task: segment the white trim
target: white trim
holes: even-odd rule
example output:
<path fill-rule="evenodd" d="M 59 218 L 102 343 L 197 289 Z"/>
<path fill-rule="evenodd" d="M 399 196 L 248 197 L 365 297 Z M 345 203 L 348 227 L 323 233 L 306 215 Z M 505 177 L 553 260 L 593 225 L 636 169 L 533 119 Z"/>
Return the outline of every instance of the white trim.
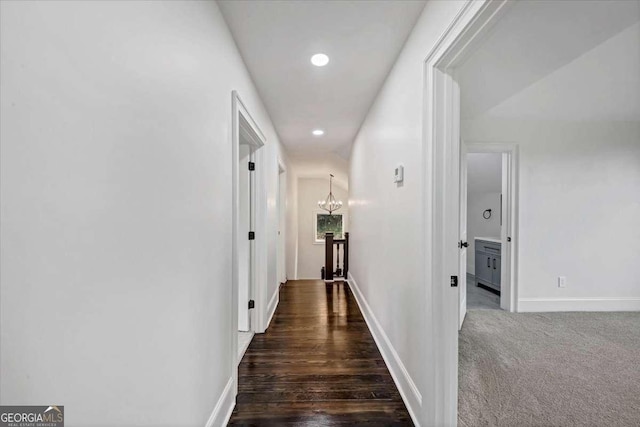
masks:
<path fill-rule="evenodd" d="M 277 276 L 278 284 L 287 282 L 287 235 L 286 231 L 287 227 L 287 190 L 288 176 L 284 161 L 279 155 L 277 159 L 278 171 L 276 178 L 278 190 L 277 195 L 277 213 L 278 230 L 277 243 L 277 261 L 278 265 L 277 270 Z M 266 323 L 265 329 L 269 326 L 270 318 Z"/>
<path fill-rule="evenodd" d="M 277 288 L 274 294 L 268 304 L 267 309 L 268 316 L 265 325 L 265 331 L 269 326 L 279 303 L 279 299 L 280 285 L 278 284 Z"/>
<path fill-rule="evenodd" d="M 210 416 L 205 425 L 205 427 L 221 427 L 226 426 L 230 418 L 235 405 L 235 399 L 232 392 L 234 383 L 234 379 L 232 376 L 228 381 Z"/>
<path fill-rule="evenodd" d="M 258 150 L 256 153 L 256 173 L 255 177 L 256 185 L 255 231 L 256 229 L 255 252 L 255 269 L 256 275 L 254 283 L 253 298 L 255 301 L 255 306 L 252 321 L 252 329 L 257 333 L 263 333 L 266 329 L 267 297 L 269 237 L 267 233 L 268 231 L 268 218 L 267 171 L 268 167 L 267 162 L 267 154 L 265 150 Z"/>
<path fill-rule="evenodd" d="M 352 274 L 348 272 L 349 276 L 348 283 L 357 302 L 367 325 L 397 387 L 409 412 L 413 422 L 416 426 L 420 426 L 419 421 L 415 413 L 419 411 L 422 404 L 422 395 L 404 365 L 401 359 L 374 314 L 360 290 Z"/>
<path fill-rule="evenodd" d="M 549 312 L 572 311 L 640 311 L 640 297 L 598 297 L 594 298 L 590 297 L 583 297 L 579 298 L 519 298 L 519 312 Z"/>

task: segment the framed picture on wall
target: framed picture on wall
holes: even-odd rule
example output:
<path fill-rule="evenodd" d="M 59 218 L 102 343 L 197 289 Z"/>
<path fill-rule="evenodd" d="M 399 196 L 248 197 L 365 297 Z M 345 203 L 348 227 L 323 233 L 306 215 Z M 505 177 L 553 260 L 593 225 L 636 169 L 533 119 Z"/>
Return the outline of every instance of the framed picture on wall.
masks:
<path fill-rule="evenodd" d="M 325 243 L 325 233 L 330 232 L 334 232 L 334 239 L 344 239 L 345 218 L 342 213 L 336 213 L 330 214 L 326 212 L 319 211 L 314 213 L 314 229 L 315 243 Z"/>

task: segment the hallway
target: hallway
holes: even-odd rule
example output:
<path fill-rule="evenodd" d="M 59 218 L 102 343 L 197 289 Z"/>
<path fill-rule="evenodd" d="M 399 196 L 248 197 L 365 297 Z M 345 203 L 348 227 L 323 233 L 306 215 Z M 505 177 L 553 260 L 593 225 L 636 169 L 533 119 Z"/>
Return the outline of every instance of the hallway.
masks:
<path fill-rule="evenodd" d="M 255 336 L 239 367 L 239 387 L 236 405 L 229 425 L 275 425 L 307 423 L 324 426 L 361 424 L 376 425 L 412 425 L 411 419 L 398 391 L 350 290 L 345 283 L 326 284 L 321 280 L 288 281 L 280 290 L 280 303 L 269 328 L 266 333 Z"/>
<path fill-rule="evenodd" d="M 112 1 L 0 0 L 0 419 L 63 416 L 57 427 L 171 427 L 280 426 L 424 426 L 527 425 L 640 427 L 640 0 L 278 0 Z M 326 284 L 322 276 L 346 281 Z"/>

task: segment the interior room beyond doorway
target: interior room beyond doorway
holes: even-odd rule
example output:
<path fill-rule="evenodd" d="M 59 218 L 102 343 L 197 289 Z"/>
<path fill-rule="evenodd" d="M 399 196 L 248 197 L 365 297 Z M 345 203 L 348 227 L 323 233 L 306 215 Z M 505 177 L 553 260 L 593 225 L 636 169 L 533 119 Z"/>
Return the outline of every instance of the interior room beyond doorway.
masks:
<path fill-rule="evenodd" d="M 467 224 L 469 248 L 467 258 L 467 309 L 500 309 L 501 281 L 501 267 L 502 187 L 502 153 L 467 153 Z"/>

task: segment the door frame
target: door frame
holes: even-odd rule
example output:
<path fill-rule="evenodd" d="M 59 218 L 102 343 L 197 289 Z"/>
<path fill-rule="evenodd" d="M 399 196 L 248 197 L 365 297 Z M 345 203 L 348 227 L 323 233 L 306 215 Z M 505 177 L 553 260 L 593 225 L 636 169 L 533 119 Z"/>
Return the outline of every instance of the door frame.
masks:
<path fill-rule="evenodd" d="M 518 205 L 519 151 L 518 144 L 514 143 L 486 142 L 469 142 L 465 141 L 466 153 L 494 153 L 502 155 L 501 168 L 501 184 L 503 199 L 501 209 L 503 224 L 501 228 L 501 273 L 501 309 L 511 312 L 518 312 L 518 219 Z M 503 289 L 504 284 L 508 285 Z M 507 241 L 510 236 L 511 241 Z"/>
<path fill-rule="evenodd" d="M 460 92 L 455 77 L 456 69 L 471 55 L 493 26 L 504 14 L 514 0 L 468 0 L 425 58 L 423 73 L 423 156 L 424 210 L 425 214 L 424 241 L 428 242 L 425 251 L 424 274 L 426 281 L 426 296 L 427 318 L 431 327 L 427 328 L 428 358 L 433 361 L 428 366 L 427 376 L 430 387 L 425 398 L 425 416 L 428 425 L 457 426 L 459 291 L 451 285 L 459 274 L 458 250 L 459 219 L 460 119 Z"/>
<path fill-rule="evenodd" d="M 247 306 L 243 307 L 240 303 L 241 296 L 248 301 L 254 297 L 254 285 L 256 273 L 255 268 L 255 240 L 247 240 L 248 232 L 256 229 L 255 216 L 256 195 L 255 190 L 255 174 L 249 171 L 247 166 L 249 162 L 256 162 L 256 145 L 241 130 L 239 140 L 239 159 L 237 171 L 238 184 L 236 188 L 238 192 L 238 211 L 234 216 L 237 220 L 238 228 L 235 237 L 237 247 L 233 254 L 238 263 L 236 270 L 238 277 L 237 288 L 238 298 L 238 303 L 236 307 L 238 314 L 238 332 L 254 332 L 253 312 Z M 239 281 L 244 276 L 246 283 Z M 244 156 L 243 149 L 249 150 Z M 249 259 L 243 260 L 244 256 Z"/>
<path fill-rule="evenodd" d="M 284 163 L 279 157 L 278 161 L 277 176 L 277 182 L 278 190 L 277 194 L 278 230 L 279 233 L 277 243 L 277 254 L 278 272 L 277 277 L 279 285 L 286 282 L 287 278 L 286 257 L 286 207 L 287 185 L 287 171 Z"/>
<path fill-rule="evenodd" d="M 468 243 L 469 239 L 467 214 L 468 210 L 468 196 L 467 182 L 468 173 L 466 144 L 461 140 L 460 150 L 461 149 L 460 157 L 459 202 L 459 235 L 458 239 L 460 243 L 459 250 L 459 268 L 464 270 L 464 274 L 460 270 L 458 276 L 459 324 L 457 329 L 461 330 L 467 311 L 467 290 L 468 286 L 466 274 L 470 247 Z M 467 242 L 464 247 L 463 242 Z M 464 227 L 464 233 L 461 231 Z"/>
<path fill-rule="evenodd" d="M 246 138 L 254 148 L 253 156 L 256 167 L 253 178 L 255 203 L 253 207 L 254 223 L 256 238 L 253 244 L 251 264 L 250 287 L 250 292 L 255 302 L 255 307 L 250 314 L 251 329 L 255 332 L 261 330 L 265 311 L 267 265 L 266 261 L 267 247 L 266 223 L 267 211 L 265 177 L 264 146 L 266 142 L 266 138 L 240 98 L 235 89 L 232 93 L 232 133 L 231 138 L 232 148 L 232 234 L 231 251 L 232 255 L 231 308 L 230 355 L 231 369 L 233 381 L 233 395 L 237 395 L 238 373 L 238 297 L 239 277 L 238 246 L 240 238 L 248 238 L 248 236 L 239 236 L 239 152 L 240 138 Z"/>

